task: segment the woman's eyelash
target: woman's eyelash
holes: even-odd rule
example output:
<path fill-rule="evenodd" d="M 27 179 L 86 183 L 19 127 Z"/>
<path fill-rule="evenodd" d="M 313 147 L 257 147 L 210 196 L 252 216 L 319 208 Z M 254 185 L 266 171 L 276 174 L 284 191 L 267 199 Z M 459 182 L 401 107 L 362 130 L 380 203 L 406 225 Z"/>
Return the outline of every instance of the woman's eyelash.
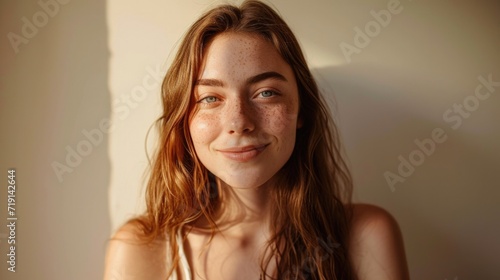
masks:
<path fill-rule="evenodd" d="M 269 97 L 273 96 L 278 95 L 278 92 L 271 90 L 265 90 L 259 93 L 259 95 L 261 95 L 263 97 Z"/>
<path fill-rule="evenodd" d="M 214 96 L 209 96 L 205 97 L 199 100 L 198 103 L 212 103 L 218 101 L 218 98 Z"/>
<path fill-rule="evenodd" d="M 216 102 L 220 100 L 218 97 L 214 96 L 207 96 L 197 101 L 197 103 L 204 103 L 208 104 Z M 264 98 L 269 98 L 273 96 L 279 95 L 280 94 L 276 91 L 272 90 L 264 90 L 260 92 L 257 94 Z"/>

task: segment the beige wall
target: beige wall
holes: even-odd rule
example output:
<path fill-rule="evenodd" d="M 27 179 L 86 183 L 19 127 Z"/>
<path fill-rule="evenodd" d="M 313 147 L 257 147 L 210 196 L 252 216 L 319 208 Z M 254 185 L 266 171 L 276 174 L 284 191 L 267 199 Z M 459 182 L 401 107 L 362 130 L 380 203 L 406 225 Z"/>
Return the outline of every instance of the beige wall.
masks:
<path fill-rule="evenodd" d="M 491 1 L 399 1 L 380 0 L 374 1 L 280 1 L 271 1 L 291 26 L 302 44 L 315 74 L 328 99 L 336 102 L 335 116 L 339 123 L 356 182 L 355 200 L 382 205 L 398 219 L 404 235 L 412 279 L 497 279 L 500 275 L 496 255 L 500 248 L 499 198 L 500 136 L 499 122 L 500 86 L 494 86 L 489 96 L 486 87 L 480 88 L 475 98 L 475 90 L 480 85 L 479 76 L 500 82 L 500 35 L 499 5 Z M 22 44 L 17 55 L 6 34 L 12 32 L 22 35 L 23 16 L 32 21 L 32 16 L 43 8 L 36 2 L 1 1 L 1 73 L 0 124 L 1 170 L 16 166 L 18 177 L 18 273 L 8 273 L 4 265 L 0 271 L 1 279 L 100 279 L 106 240 L 114 229 L 141 209 L 144 172 L 148 162 L 144 150 L 146 133 L 160 110 L 158 95 L 160 77 L 167 67 L 172 50 L 191 22 L 214 1 L 147 1 L 118 0 L 98 1 L 62 1 L 57 11 Z M 371 11 L 387 10 L 392 17 L 385 27 L 375 22 Z M 413 172 L 398 169 L 400 155 L 416 165 Z M 435 148 L 424 155 L 415 142 L 424 141 L 429 149 L 433 131 Z M 367 42 L 361 42 L 356 27 L 372 32 Z M 388 171 L 405 181 L 389 184 L 384 176 Z M 6 251 L 6 228 L 0 230 L 2 256 Z M 452 111 L 465 101 L 465 111 L 461 114 Z M 6 191 L 1 191 L 0 200 L 6 201 Z M 0 219 L 6 221 L 6 213 L 2 208 Z M 342 48 L 353 52 L 348 58 Z"/>
<path fill-rule="evenodd" d="M 110 117 L 110 95 L 108 87 L 108 67 L 109 51 L 107 45 L 108 34 L 106 24 L 105 2 L 99 0 L 85 1 L 48 1 L 47 11 L 36 1 L 1 1 L 0 48 L 1 65 L 0 92 L 0 168 L 1 172 L 0 211 L 1 256 L 0 279 L 100 279 L 103 269 L 104 251 L 111 227 L 108 211 L 108 190 L 110 182 L 110 160 L 108 156 L 108 134 L 95 132 L 100 122 Z M 7 271 L 7 231 L 6 222 L 7 168 L 16 168 L 17 177 L 16 202 L 16 273 Z M 91 134 L 93 143 L 88 140 L 84 133 Z M 53 163 L 57 167 L 59 178 L 53 168 Z M 15 39 L 12 45 L 8 36 Z"/>

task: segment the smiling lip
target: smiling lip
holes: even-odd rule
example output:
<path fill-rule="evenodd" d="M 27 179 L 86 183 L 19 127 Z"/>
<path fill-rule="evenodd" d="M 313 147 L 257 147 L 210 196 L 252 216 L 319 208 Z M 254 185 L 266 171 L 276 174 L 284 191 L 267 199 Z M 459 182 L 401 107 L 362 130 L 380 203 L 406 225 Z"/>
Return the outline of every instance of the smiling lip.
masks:
<path fill-rule="evenodd" d="M 220 149 L 219 152 L 220 152 L 227 158 L 235 161 L 242 162 L 246 162 L 258 156 L 267 146 L 267 144 L 263 145 L 251 145 L 247 146 L 230 148 L 226 149 Z"/>

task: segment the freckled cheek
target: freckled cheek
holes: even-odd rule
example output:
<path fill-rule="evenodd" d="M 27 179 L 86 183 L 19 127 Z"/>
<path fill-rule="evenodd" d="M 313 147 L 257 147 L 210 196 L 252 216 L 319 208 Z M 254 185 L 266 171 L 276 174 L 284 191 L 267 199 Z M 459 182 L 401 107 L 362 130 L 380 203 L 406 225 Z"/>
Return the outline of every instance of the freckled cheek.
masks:
<path fill-rule="evenodd" d="M 192 139 L 195 144 L 207 144 L 211 142 L 215 138 L 217 134 L 217 118 L 212 115 L 200 114 L 193 117 L 190 124 L 190 131 Z"/>
<path fill-rule="evenodd" d="M 298 115 L 297 110 L 292 109 L 288 106 L 279 106 L 267 111 L 262 113 L 263 119 L 263 124 L 267 124 L 268 128 L 276 134 L 281 135 L 290 135 L 290 133 L 294 134 L 297 127 L 297 121 Z"/>

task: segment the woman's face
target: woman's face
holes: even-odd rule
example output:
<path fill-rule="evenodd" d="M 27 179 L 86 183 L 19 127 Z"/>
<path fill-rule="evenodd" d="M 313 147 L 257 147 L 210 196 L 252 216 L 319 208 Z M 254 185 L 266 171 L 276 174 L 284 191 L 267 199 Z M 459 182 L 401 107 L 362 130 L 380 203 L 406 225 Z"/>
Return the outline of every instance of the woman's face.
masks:
<path fill-rule="evenodd" d="M 274 176 L 283 166 L 290 157 L 295 145 L 296 131 L 298 127 L 299 97 L 295 77 L 291 68 L 282 58 L 272 44 L 258 36 L 244 33 L 224 33 L 217 36 L 206 48 L 203 61 L 194 92 L 196 102 L 194 114 L 190 120 L 190 132 L 197 156 L 208 170 L 228 185 L 237 188 L 249 188 L 261 186 Z"/>

